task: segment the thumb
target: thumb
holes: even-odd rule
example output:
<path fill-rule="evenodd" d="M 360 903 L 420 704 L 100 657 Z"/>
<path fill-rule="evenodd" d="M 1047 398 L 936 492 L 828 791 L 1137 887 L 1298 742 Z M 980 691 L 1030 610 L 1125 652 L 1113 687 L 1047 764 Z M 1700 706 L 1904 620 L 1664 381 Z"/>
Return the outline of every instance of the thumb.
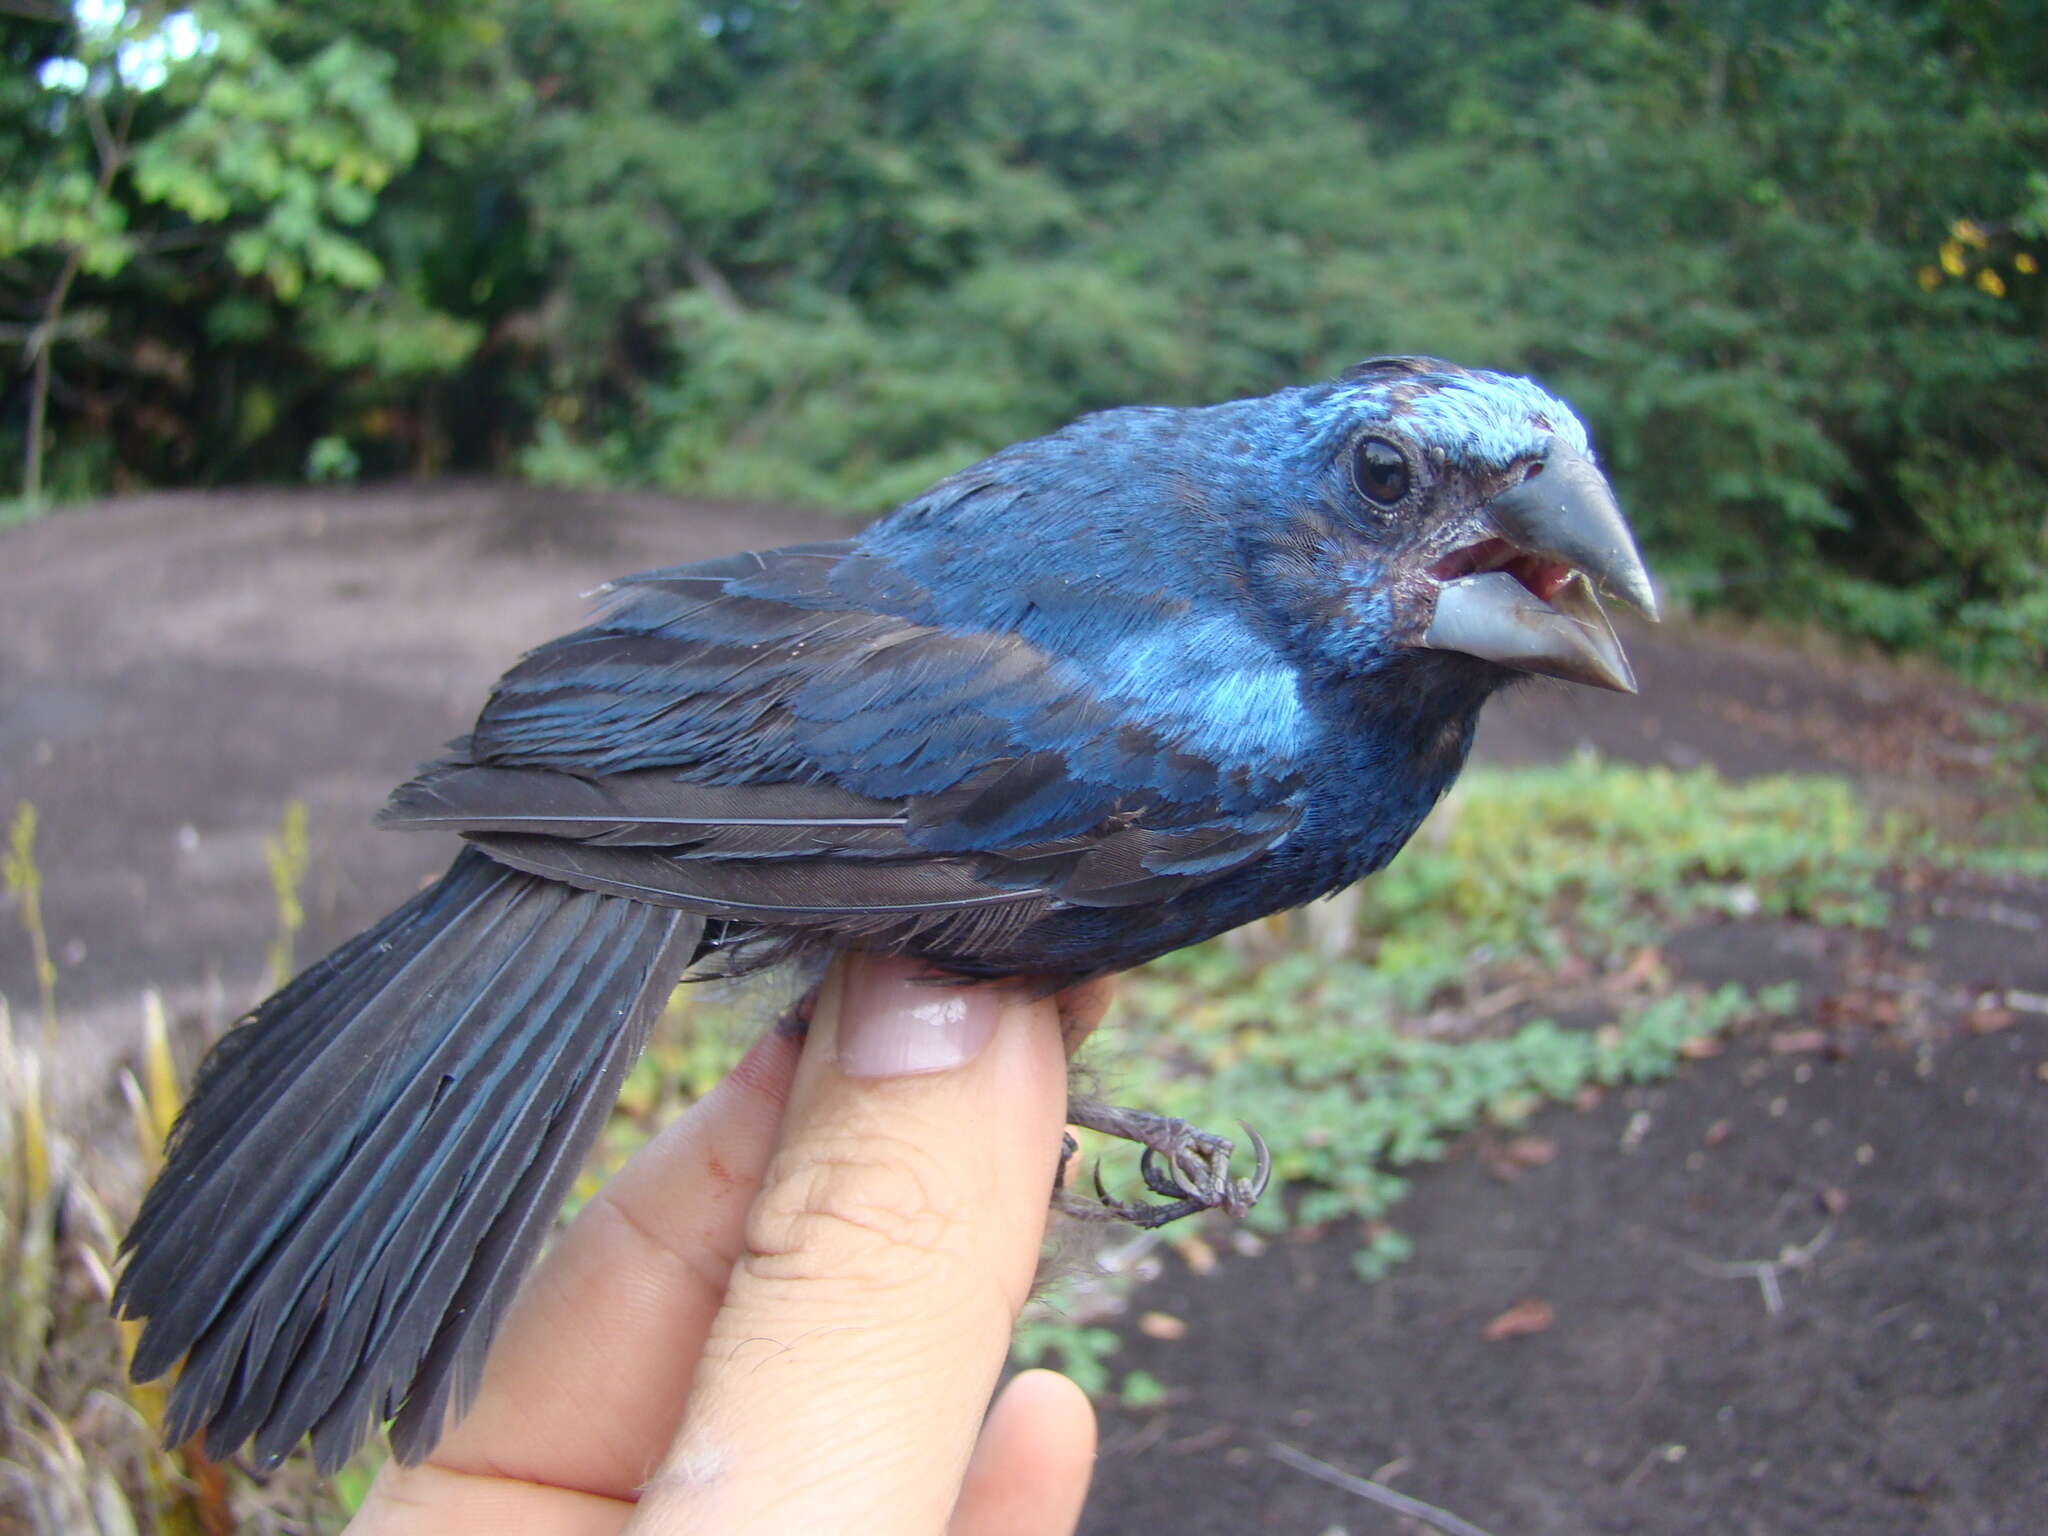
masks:
<path fill-rule="evenodd" d="M 681 1432 L 639 1507 L 632 1529 L 944 1532 L 1040 1252 L 1064 1116 L 1066 1070 L 1056 1002 L 1010 987 L 932 982 L 898 959 L 847 958 L 826 979 L 792 1090 L 778 1148 L 748 1219 L 744 1247 L 695 1374 Z"/>

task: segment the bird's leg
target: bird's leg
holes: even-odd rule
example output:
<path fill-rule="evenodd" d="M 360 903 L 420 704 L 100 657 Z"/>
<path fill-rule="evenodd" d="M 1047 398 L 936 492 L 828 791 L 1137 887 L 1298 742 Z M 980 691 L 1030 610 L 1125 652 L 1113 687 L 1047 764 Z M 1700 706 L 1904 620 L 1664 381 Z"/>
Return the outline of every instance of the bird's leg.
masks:
<path fill-rule="evenodd" d="M 1231 1176 L 1230 1158 L 1235 1146 L 1230 1139 L 1194 1128 L 1182 1120 L 1076 1097 L 1068 1102 L 1069 1123 L 1135 1143 L 1144 1148 L 1139 1170 L 1148 1189 L 1167 1200 L 1166 1204 L 1120 1201 L 1109 1196 L 1096 1175 L 1097 1200 L 1089 1201 L 1066 1193 L 1062 1184 L 1058 1205 L 1073 1215 L 1116 1218 L 1144 1228 L 1154 1228 L 1202 1211 L 1219 1208 L 1240 1219 L 1263 1194 L 1271 1177 L 1271 1159 L 1265 1143 L 1248 1125 L 1244 1129 L 1256 1158 L 1250 1178 Z M 1071 1136 L 1065 1139 L 1060 1167 L 1062 1175 L 1075 1150 Z"/>

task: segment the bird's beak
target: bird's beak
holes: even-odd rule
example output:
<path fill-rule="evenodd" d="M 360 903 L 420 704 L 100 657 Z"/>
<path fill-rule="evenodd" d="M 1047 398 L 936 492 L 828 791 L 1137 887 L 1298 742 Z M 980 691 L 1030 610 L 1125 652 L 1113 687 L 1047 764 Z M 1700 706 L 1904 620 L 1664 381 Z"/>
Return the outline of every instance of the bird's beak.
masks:
<path fill-rule="evenodd" d="M 1656 620 L 1657 598 L 1629 529 L 1603 476 L 1589 460 L 1556 441 L 1536 473 L 1490 501 L 1481 522 L 1492 535 L 1453 552 L 1430 569 L 1439 586 L 1434 616 L 1420 643 L 1427 647 L 1466 653 L 1521 670 L 1624 692 L 1635 692 L 1634 674 L 1598 598 L 1600 593 Z"/>

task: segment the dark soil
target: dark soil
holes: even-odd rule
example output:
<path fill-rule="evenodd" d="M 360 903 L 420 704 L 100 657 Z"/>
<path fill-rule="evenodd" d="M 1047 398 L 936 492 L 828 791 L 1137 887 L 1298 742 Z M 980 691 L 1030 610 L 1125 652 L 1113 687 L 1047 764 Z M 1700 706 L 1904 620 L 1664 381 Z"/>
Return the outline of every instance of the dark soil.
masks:
<path fill-rule="evenodd" d="M 2048 1527 L 2048 1126 L 2048 1021 L 1926 1047 L 1887 1038 L 1843 1059 L 1748 1040 L 1664 1083 L 1614 1094 L 1590 1112 L 1552 1111 L 1530 1128 L 1556 1155 L 1526 1172 L 1476 1141 L 1421 1178 L 1395 1215 L 1416 1253 L 1379 1285 L 1361 1286 L 1347 1266 L 1357 1236 L 1285 1245 L 1198 1278 L 1175 1262 L 1135 1302 L 1186 1324 L 1175 1343 L 1135 1334 L 1115 1363 L 1151 1372 L 1172 1394 L 1158 1410 L 1110 1413 L 1086 1532 L 1392 1532 L 1423 1529 L 1272 1458 L 1276 1441 L 1450 1511 L 1497 1536 L 1572 1536 L 1583 1532 L 2036 1536 Z M 1489 1340 L 1495 1319 L 1544 1314 L 1540 1331 Z M 1779 1311 L 1772 1315 L 1760 1277 L 1740 1265 L 1775 1264 Z"/>
<path fill-rule="evenodd" d="M 1584 1532 L 2048 1532 L 2048 1017 L 2048 893 L 2015 881 L 1950 880 L 1904 893 L 1896 932 L 1858 936 L 1783 923 L 1723 924 L 1673 936 L 1666 957 L 1689 980 L 1801 980 L 1812 1017 L 1688 1066 L 1677 1079 L 1534 1124 L 1556 1156 L 1527 1170 L 1477 1139 L 1422 1176 L 1396 1216 L 1417 1255 L 1376 1288 L 1349 1277 L 1357 1232 L 1336 1232 L 1194 1277 L 1176 1264 L 1136 1302 L 1188 1325 L 1178 1343 L 1136 1336 L 1115 1364 L 1149 1369 L 1173 1394 L 1159 1410 L 1108 1413 L 1090 1532 L 1390 1532 L 1420 1527 L 1271 1459 L 1276 1439 L 1508 1536 Z M 466 725 L 489 682 L 520 650 L 576 622 L 582 592 L 623 571 L 819 536 L 835 526 L 815 515 L 634 496 L 576 497 L 491 484 L 155 498 L 74 511 L 0 535 L 0 811 L 34 800 L 64 1029 L 57 1085 L 74 1121 L 115 1114 L 109 1069 L 134 1051 L 142 987 L 161 988 L 190 1042 L 251 1001 L 276 924 L 262 849 L 292 797 L 309 806 L 312 849 L 302 961 L 398 901 L 445 860 L 446 844 L 367 828 L 384 790 Z M 1490 710 L 1479 751 L 1493 761 L 1541 761 L 1587 746 L 1617 758 L 1753 773 L 1816 770 L 1854 776 L 1876 797 L 1962 830 L 1999 811 L 2001 759 L 1982 705 L 1936 677 L 1712 627 L 1673 625 L 1629 634 L 1641 697 L 1529 688 Z M 24 943 L 0 935 L 0 989 L 24 1016 L 35 999 Z M 1547 1328 L 1489 1342 L 1487 1325 L 1523 1301 L 1549 1307 Z M 1756 1279 L 1714 1265 L 1777 1261 L 1777 1313 Z"/>

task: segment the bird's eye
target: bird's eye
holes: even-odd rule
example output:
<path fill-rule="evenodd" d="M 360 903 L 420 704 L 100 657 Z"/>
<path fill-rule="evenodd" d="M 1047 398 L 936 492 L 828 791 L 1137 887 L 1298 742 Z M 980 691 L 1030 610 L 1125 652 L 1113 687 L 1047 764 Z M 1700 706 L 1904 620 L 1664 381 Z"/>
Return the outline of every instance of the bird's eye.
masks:
<path fill-rule="evenodd" d="M 1391 507 L 1403 499 L 1410 489 L 1410 475 L 1406 459 L 1395 445 L 1384 438 L 1368 437 L 1359 442 L 1354 454 L 1353 475 L 1355 486 L 1367 499 L 1382 507 Z"/>

